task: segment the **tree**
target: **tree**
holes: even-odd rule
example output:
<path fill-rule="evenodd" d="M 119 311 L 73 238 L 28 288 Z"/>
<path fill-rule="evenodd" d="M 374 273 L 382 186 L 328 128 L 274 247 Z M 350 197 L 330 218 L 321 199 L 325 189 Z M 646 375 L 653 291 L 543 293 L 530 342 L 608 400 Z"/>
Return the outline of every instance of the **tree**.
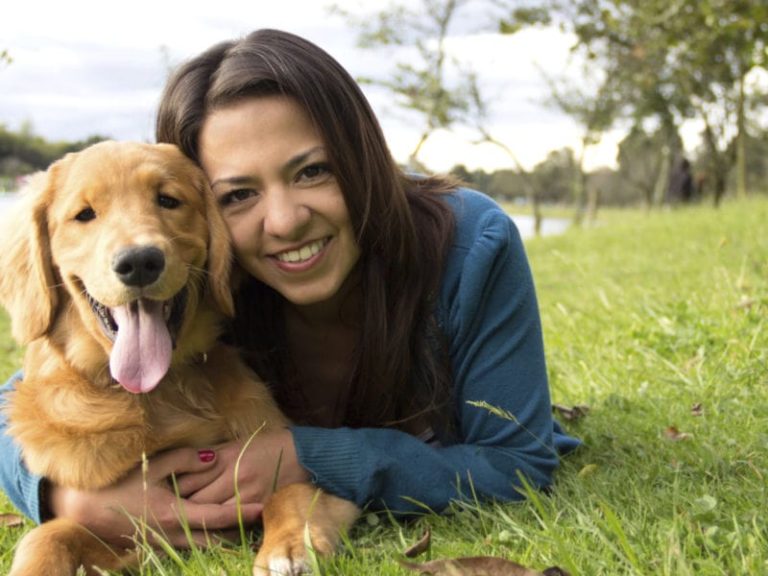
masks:
<path fill-rule="evenodd" d="M 515 166 L 519 182 L 522 188 L 527 202 L 531 210 L 533 221 L 533 229 L 534 235 L 539 236 L 541 232 L 543 216 L 541 212 L 540 201 L 534 177 L 522 164 L 512 148 L 493 135 L 488 125 L 488 105 L 480 91 L 476 76 L 470 75 L 469 86 L 473 105 L 472 109 L 476 112 L 471 116 L 471 124 L 481 137 L 476 143 L 489 143 L 502 149 L 507 155 Z"/>
<path fill-rule="evenodd" d="M 738 172 L 743 173 L 746 114 L 746 78 L 755 67 L 765 67 L 768 36 L 768 5 L 762 0 L 564 0 L 540 0 L 528 2 L 514 2 L 503 25 L 513 30 L 528 25 L 554 24 L 573 34 L 577 40 L 573 50 L 595 65 L 600 67 L 611 80 L 626 117 L 636 126 L 642 126 L 647 119 L 653 119 L 671 143 L 677 137 L 679 125 L 687 118 L 698 118 L 704 124 L 703 139 L 707 147 L 715 188 L 714 198 L 717 205 L 724 192 L 728 172 L 736 162 Z M 654 200 L 659 202 L 665 188 L 671 158 L 662 147 Z M 729 141 L 742 142 L 728 155 Z M 739 190 L 743 191 L 744 177 L 740 176 Z"/>
<path fill-rule="evenodd" d="M 534 168 L 532 174 L 539 197 L 543 200 L 553 202 L 564 202 L 572 195 L 573 183 L 578 177 L 579 170 L 578 159 L 571 148 L 563 148 L 549 153 L 545 160 L 537 164 Z"/>
<path fill-rule="evenodd" d="M 50 142 L 35 134 L 31 123 L 27 122 L 17 131 L 10 131 L 0 124 L 0 175 L 9 176 L 20 176 L 34 171 L 46 169 L 51 163 L 68 153 L 78 151 L 105 138 L 96 134 L 82 141 L 72 142 Z"/>
<path fill-rule="evenodd" d="M 461 10 L 471 4 L 476 11 L 479 4 L 476 0 L 422 0 L 407 7 L 396 3 L 372 16 L 356 18 L 335 6 L 334 11 L 341 14 L 356 28 L 361 29 L 357 42 L 363 48 L 394 47 L 406 47 L 412 50 L 407 61 L 395 62 L 395 72 L 388 78 L 360 78 L 360 82 L 381 86 L 395 94 L 397 103 L 407 110 L 414 111 L 424 119 L 424 126 L 419 139 L 409 158 L 409 164 L 418 169 L 424 168 L 418 158 L 418 154 L 429 137 L 438 129 L 450 129 L 457 125 L 464 125 L 472 128 L 480 135 L 476 143 L 491 143 L 505 151 L 523 177 L 527 197 L 533 211 L 536 233 L 540 231 L 541 215 L 532 180 L 517 158 L 512 149 L 494 135 L 487 125 L 488 105 L 481 92 L 476 72 L 465 62 L 461 62 L 449 54 L 446 41 L 453 30 L 460 25 Z M 494 3 L 488 2 L 486 6 L 490 9 Z"/>
<path fill-rule="evenodd" d="M 407 48 L 407 57 L 396 61 L 394 72 L 387 78 L 367 77 L 357 78 L 360 83 L 380 86 L 393 93 L 399 106 L 406 110 L 416 112 L 423 120 L 424 124 L 418 141 L 409 157 L 409 164 L 418 169 L 425 168 L 417 158 L 427 139 L 438 129 L 449 129 L 468 114 L 472 105 L 469 83 L 473 82 L 471 70 L 467 70 L 459 61 L 449 55 L 445 43 L 461 9 L 470 0 L 421 0 L 421 3 L 394 4 L 373 15 L 367 15 L 362 18 L 334 6 L 333 11 L 344 16 L 353 27 L 360 30 L 357 42 L 360 47 L 368 49 L 383 48 Z"/>
<path fill-rule="evenodd" d="M 460 180 L 478 190 L 482 190 L 491 195 L 492 193 L 490 187 L 492 175 L 482 169 L 478 169 L 470 171 L 466 166 L 460 164 L 453 167 L 449 172 Z"/>
<path fill-rule="evenodd" d="M 746 86 L 748 75 L 757 67 L 765 67 L 768 44 L 768 6 L 765 2 L 753 0 L 708 0 L 697 2 L 686 0 L 684 4 L 689 23 L 680 54 L 682 83 L 689 88 L 692 103 L 704 123 L 703 137 L 711 162 L 715 188 L 714 200 L 717 205 L 725 192 L 728 172 L 735 164 L 737 195 L 744 196 L 746 192 L 747 97 Z"/>
<path fill-rule="evenodd" d="M 591 76 L 589 66 L 584 66 L 582 80 L 579 86 L 574 81 L 548 79 L 551 93 L 550 103 L 576 121 L 583 128 L 578 153 L 575 159 L 571 188 L 576 214 L 574 220 L 575 224 L 581 224 L 585 217 L 591 221 L 595 219 L 597 206 L 596 190 L 587 187 L 587 176 L 584 166 L 585 158 L 588 148 L 599 143 L 604 132 L 614 124 L 620 105 L 615 91 L 612 87 L 613 78 L 609 77 L 594 80 L 591 84 L 597 88 L 592 90 L 587 87 L 590 83 L 582 81 Z"/>
<path fill-rule="evenodd" d="M 632 190 L 641 198 L 644 206 L 649 209 L 657 202 L 659 174 L 661 170 L 661 165 L 672 159 L 682 155 L 682 143 L 679 138 L 670 140 L 664 129 L 658 129 L 650 133 L 641 126 L 635 125 L 619 145 L 617 160 L 619 165 L 619 173 Z M 668 171 L 664 173 L 668 183 Z"/>

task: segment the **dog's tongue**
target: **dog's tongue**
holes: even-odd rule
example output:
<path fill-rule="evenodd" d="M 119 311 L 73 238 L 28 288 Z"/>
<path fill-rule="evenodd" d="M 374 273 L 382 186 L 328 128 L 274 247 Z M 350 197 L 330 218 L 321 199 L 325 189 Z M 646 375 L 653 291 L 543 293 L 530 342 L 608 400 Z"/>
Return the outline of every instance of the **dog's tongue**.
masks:
<path fill-rule="evenodd" d="M 172 341 L 164 319 L 162 302 L 142 299 L 111 310 L 114 319 L 118 326 L 117 334 L 110 357 L 110 369 L 112 377 L 116 380 L 127 390 L 134 393 L 151 392 L 167 372 L 171 363 Z"/>

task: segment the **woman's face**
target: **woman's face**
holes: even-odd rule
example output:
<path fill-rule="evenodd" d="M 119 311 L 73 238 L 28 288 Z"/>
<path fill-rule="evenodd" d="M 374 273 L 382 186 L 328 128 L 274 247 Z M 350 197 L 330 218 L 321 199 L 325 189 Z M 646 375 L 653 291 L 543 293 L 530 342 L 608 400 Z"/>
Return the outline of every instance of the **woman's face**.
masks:
<path fill-rule="evenodd" d="M 359 250 L 342 193 L 335 177 L 330 171 L 324 142 L 304 110 L 294 99 L 282 96 L 253 97 L 213 112 L 204 120 L 199 139 L 201 164 L 208 177 L 232 236 L 235 254 L 242 268 L 283 295 L 287 300 L 298 306 L 320 304 L 329 301 L 337 294 L 359 259 Z"/>

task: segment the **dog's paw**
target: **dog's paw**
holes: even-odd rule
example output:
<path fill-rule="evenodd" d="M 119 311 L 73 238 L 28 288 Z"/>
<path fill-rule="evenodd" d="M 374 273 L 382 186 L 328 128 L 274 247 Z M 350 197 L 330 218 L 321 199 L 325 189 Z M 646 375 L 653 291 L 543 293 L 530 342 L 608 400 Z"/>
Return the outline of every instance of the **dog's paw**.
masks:
<path fill-rule="evenodd" d="M 273 551 L 268 554 L 261 551 L 257 556 L 253 568 L 253 576 L 298 576 L 311 573 L 310 567 L 305 554 L 297 555 L 288 554 L 287 549 L 281 552 Z"/>

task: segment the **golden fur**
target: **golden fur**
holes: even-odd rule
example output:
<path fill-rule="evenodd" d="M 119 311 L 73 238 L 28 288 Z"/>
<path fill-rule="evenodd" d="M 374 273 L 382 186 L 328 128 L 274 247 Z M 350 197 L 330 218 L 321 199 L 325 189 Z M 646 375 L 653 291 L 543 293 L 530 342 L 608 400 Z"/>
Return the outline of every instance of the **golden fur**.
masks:
<path fill-rule="evenodd" d="M 116 481 L 147 455 L 175 446 L 207 446 L 232 438 L 244 438 L 262 428 L 288 425 L 266 388 L 240 361 L 235 351 L 217 342 L 221 315 L 234 313 L 229 284 L 230 251 L 228 235 L 202 172 L 173 146 L 107 142 L 65 157 L 45 172 L 34 177 L 0 238 L 0 299 L 11 315 L 13 336 L 27 346 L 23 378 L 8 403 L 9 431 L 20 445 L 28 468 L 60 485 L 92 491 Z M 170 301 L 183 289 L 187 299 L 177 327 L 169 370 L 152 392 L 131 394 L 112 379 L 109 362 L 113 343 L 94 309 L 93 299 L 111 309 L 143 297 L 155 301 Z M 314 546 L 319 553 L 331 553 L 338 541 L 338 532 L 352 524 L 359 511 L 352 503 L 321 493 L 308 484 L 291 484 L 271 496 L 264 511 L 265 538 L 254 565 L 254 574 L 300 574 L 305 563 L 304 532 L 308 517 Z M 22 539 L 14 560 L 11 576 L 75 575 L 78 566 L 116 569 L 134 561 L 132 553 L 120 557 L 75 523 L 58 518 L 35 528 Z M 136 287 L 120 280 L 114 269 L 116 254 L 134 246 L 154 246 L 164 255 L 164 269 L 153 283 Z"/>

